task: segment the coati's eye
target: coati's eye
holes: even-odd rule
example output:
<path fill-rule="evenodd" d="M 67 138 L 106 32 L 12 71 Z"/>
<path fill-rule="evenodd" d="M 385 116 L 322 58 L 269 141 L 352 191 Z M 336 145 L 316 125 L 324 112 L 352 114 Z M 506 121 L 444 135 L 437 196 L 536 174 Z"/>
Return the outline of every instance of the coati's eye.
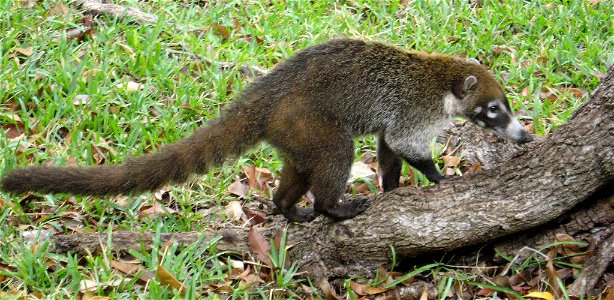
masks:
<path fill-rule="evenodd" d="M 492 113 L 498 113 L 499 111 L 499 107 L 495 105 L 489 107 L 489 111 Z"/>

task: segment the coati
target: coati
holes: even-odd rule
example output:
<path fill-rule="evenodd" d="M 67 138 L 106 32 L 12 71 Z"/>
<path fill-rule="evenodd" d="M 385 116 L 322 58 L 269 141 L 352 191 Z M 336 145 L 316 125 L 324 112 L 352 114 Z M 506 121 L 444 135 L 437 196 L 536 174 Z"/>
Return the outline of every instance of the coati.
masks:
<path fill-rule="evenodd" d="M 261 140 L 268 142 L 280 152 L 284 162 L 280 185 L 273 200 L 280 212 L 290 221 L 307 222 L 322 214 L 337 220 L 352 218 L 366 209 L 366 202 L 356 201 L 341 204 L 338 200 L 344 191 L 353 159 L 353 137 L 375 133 L 378 137 L 378 156 L 385 192 L 397 188 L 403 160 L 419 170 L 431 181 L 438 182 L 442 179 L 432 160 L 428 145 L 431 139 L 455 116 L 463 116 L 482 126 L 496 130 L 499 134 L 519 143 L 530 142 L 531 137 L 514 117 L 502 88 L 484 67 L 473 61 L 444 55 L 408 51 L 380 43 L 349 39 L 338 39 L 304 49 L 249 85 L 221 115 L 179 142 L 163 147 L 159 152 L 128 159 L 123 165 L 86 167 L 31 167 L 9 171 L 1 181 L 1 190 L 13 193 L 32 191 L 47 193 L 68 193 L 88 195 L 106 195 L 136 193 L 154 190 L 169 182 L 184 182 L 190 174 L 206 172 L 209 168 L 220 165 L 227 156 L 238 155 Z M 294 206 L 309 189 L 315 197 L 314 208 L 301 208 Z"/>

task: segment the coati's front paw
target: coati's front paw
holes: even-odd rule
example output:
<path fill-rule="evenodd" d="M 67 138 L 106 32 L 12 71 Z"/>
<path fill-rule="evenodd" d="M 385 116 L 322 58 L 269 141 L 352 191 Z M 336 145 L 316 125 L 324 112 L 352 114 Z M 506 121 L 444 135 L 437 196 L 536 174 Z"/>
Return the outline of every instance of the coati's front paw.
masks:
<path fill-rule="evenodd" d="M 435 183 L 438 183 L 443 180 L 448 179 L 446 178 L 438 173 L 439 172 L 435 172 L 430 174 L 425 174 L 428 180 Z"/>
<path fill-rule="evenodd" d="M 461 176 L 455 175 L 446 175 L 442 177 L 441 181 L 446 181 L 456 178 Z"/>
<path fill-rule="evenodd" d="M 287 211 L 281 213 L 291 222 L 298 222 L 300 223 L 309 222 L 315 219 L 319 214 L 312 208 L 305 208 L 293 207 L 293 208 Z"/>
<path fill-rule="evenodd" d="M 343 220 L 352 218 L 365 211 L 369 207 L 370 201 L 367 199 L 356 199 L 349 202 L 342 203 L 338 203 L 335 207 L 331 208 L 326 211 L 320 211 L 327 216 L 336 220 Z"/>

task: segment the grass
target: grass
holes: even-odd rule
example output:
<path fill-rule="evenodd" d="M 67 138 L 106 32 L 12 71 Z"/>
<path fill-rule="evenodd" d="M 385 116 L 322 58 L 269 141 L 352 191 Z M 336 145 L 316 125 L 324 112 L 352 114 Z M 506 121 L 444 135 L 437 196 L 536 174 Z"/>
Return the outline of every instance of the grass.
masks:
<path fill-rule="evenodd" d="M 94 18 L 93 35 L 86 35 L 82 41 L 64 38 L 63 31 L 82 27 L 82 14 L 73 2 L 0 0 L 0 113 L 0 174 L 18 166 L 43 163 L 92 165 L 102 163 L 119 163 L 129 156 L 155 151 L 161 145 L 177 141 L 218 114 L 250 80 L 237 67 L 228 69 L 196 59 L 194 53 L 213 61 L 253 65 L 267 69 L 301 49 L 337 36 L 349 36 L 382 41 L 407 48 L 476 57 L 485 64 L 503 81 L 512 106 L 531 121 L 537 134 L 546 135 L 565 122 L 577 106 L 588 99 L 588 94 L 579 95 L 569 88 L 590 92 L 598 85 L 599 78 L 614 61 L 614 6 L 608 1 L 593 5 L 590 1 L 484 1 L 482 8 L 473 7 L 469 1 L 448 2 L 412 1 L 408 6 L 395 1 L 350 1 L 339 3 L 328 1 L 206 1 L 195 3 L 188 1 L 125 1 L 120 4 L 141 9 L 159 17 L 158 23 L 139 25 L 129 20 L 104 17 Z M 84 293 L 79 291 L 79 283 L 86 279 L 101 283 L 122 278 L 107 262 L 118 257 L 113 252 L 82 258 L 50 254 L 45 243 L 25 242 L 24 235 L 49 232 L 96 231 L 132 230 L 146 232 L 194 231 L 223 227 L 227 220 L 221 208 L 235 198 L 226 190 L 244 165 L 256 165 L 278 174 L 281 164 L 275 151 L 264 144 L 187 185 L 170 187 L 178 213 L 149 218 L 140 216 L 144 206 L 155 202 L 152 193 L 118 200 L 57 195 L 24 199 L 0 193 L 0 291 L 4 293 L 38 295 L 48 298 L 74 298 Z M 206 294 L 213 298 L 285 297 L 299 293 L 300 285 L 294 278 L 278 277 L 278 284 L 291 292 L 286 294 L 276 291 L 275 283 L 241 286 L 235 282 L 223 294 L 216 286 L 227 279 L 229 272 L 225 258 L 213 249 L 207 254 L 166 251 L 161 248 L 134 253 L 147 271 L 153 272 L 160 263 L 187 286 L 188 297 Z M 145 286 L 134 280 L 117 285 L 101 285 L 90 293 L 116 298 L 163 298 L 180 297 L 177 290 L 169 289 L 155 279 Z M 357 138 L 357 156 L 374 152 L 373 138 Z M 132 92 L 117 86 L 131 81 L 141 84 L 143 89 Z M 442 284 L 442 292 L 449 289 L 451 281 Z M 88 95 L 84 104 L 79 101 L 79 95 Z"/>

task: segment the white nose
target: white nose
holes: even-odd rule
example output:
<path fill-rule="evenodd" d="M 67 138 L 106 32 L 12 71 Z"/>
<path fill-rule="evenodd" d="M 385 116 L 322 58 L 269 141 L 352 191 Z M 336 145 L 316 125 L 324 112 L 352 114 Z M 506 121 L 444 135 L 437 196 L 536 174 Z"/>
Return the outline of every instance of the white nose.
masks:
<path fill-rule="evenodd" d="M 510 124 L 509 122 L 504 131 L 504 135 L 511 140 L 515 142 L 520 144 L 530 142 L 534 139 L 525 131 L 523 127 L 516 118 L 512 118 Z"/>

